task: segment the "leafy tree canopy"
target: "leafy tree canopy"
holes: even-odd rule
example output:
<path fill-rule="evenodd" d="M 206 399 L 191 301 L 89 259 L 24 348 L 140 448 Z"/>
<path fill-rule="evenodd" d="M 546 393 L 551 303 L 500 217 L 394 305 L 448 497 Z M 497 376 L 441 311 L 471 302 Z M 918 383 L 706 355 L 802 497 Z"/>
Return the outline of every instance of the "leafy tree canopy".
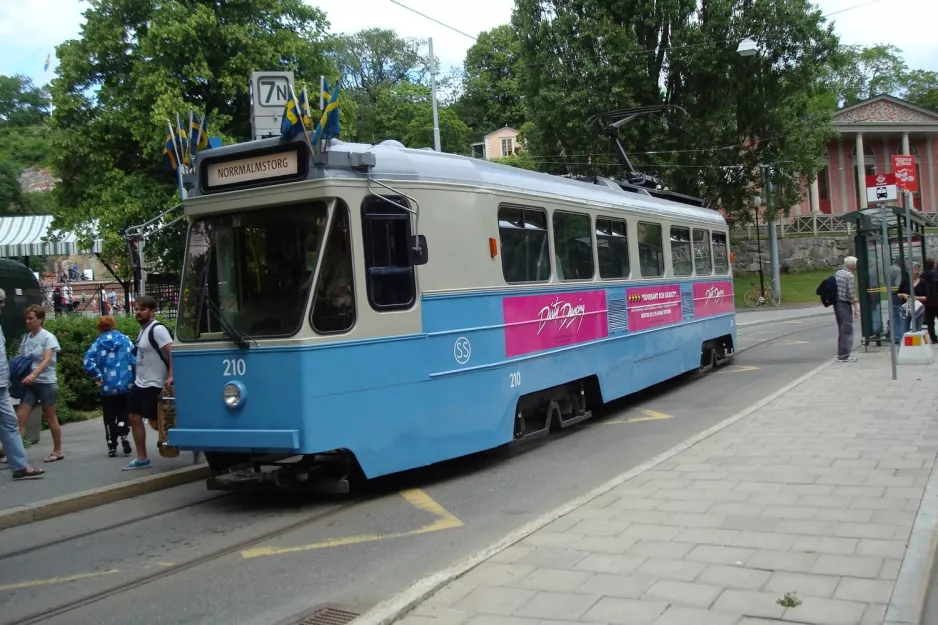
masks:
<path fill-rule="evenodd" d="M 45 88 L 36 88 L 29 78 L 21 75 L 7 76 L 0 75 L 0 126 L 9 127 L 20 127 L 37 125 L 43 122 L 49 115 L 50 98 Z"/>
<path fill-rule="evenodd" d="M 527 111 L 519 80 L 524 72 L 521 50 L 521 43 L 515 30 L 509 25 L 504 25 L 480 34 L 477 42 L 467 52 L 461 96 L 454 107 L 460 116 L 477 135 L 483 135 L 506 126 L 520 129 L 527 119 Z"/>
<path fill-rule="evenodd" d="M 85 233 L 90 240 L 89 223 L 98 219 L 108 255 L 124 255 L 126 247 L 121 234 L 130 225 L 142 223 L 177 203 L 176 176 L 161 169 L 161 152 L 167 131 L 165 121 L 188 115 L 189 107 L 208 114 L 210 133 L 228 142 L 250 139 L 248 84 L 252 69 L 294 70 L 297 83 L 318 84 L 319 75 L 334 73 L 324 56 L 325 14 L 299 0 L 242 0 L 214 3 L 186 0 L 155 2 L 144 0 L 91 0 L 79 37 L 57 47 L 57 78 L 52 82 L 53 124 L 57 131 L 52 161 L 63 182 L 56 189 L 62 204 L 54 227 Z M 148 256 L 162 261 L 162 270 L 171 271 L 178 267 L 182 249 L 181 226 L 147 242 Z"/>
<path fill-rule="evenodd" d="M 663 104 L 681 106 L 688 114 L 648 117 L 623 127 L 622 136 L 640 170 L 659 174 L 671 189 L 699 196 L 722 208 L 731 220 L 746 221 L 752 215 L 751 202 L 755 189 L 762 186 L 763 171 L 781 192 L 777 192 L 775 206 L 792 206 L 800 200 L 797 172 L 816 172 L 831 128 L 832 97 L 821 81 L 838 50 L 838 39 L 809 0 L 631 0 L 517 0 L 512 22 L 520 38 L 525 69 L 521 86 L 534 127 L 526 134 L 527 148 L 537 155 L 543 169 L 559 173 L 625 175 L 600 127 L 586 125 L 588 117 L 608 110 Z M 760 47 L 759 55 L 743 59 L 736 54 L 738 41 L 753 35 Z"/>

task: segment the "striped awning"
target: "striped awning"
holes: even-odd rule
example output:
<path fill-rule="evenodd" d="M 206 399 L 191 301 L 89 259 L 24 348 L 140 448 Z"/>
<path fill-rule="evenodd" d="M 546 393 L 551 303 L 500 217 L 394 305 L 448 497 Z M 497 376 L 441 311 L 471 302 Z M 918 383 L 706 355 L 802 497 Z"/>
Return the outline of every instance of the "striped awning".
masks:
<path fill-rule="evenodd" d="M 50 241 L 50 229 L 53 219 L 52 215 L 30 215 L 28 216 L 10 216 L 0 218 L 0 257 L 14 257 L 43 255 L 52 256 L 98 253 L 102 248 L 102 242 L 95 239 L 92 250 L 79 248 L 77 235 L 70 233 L 54 233 L 56 241 Z"/>

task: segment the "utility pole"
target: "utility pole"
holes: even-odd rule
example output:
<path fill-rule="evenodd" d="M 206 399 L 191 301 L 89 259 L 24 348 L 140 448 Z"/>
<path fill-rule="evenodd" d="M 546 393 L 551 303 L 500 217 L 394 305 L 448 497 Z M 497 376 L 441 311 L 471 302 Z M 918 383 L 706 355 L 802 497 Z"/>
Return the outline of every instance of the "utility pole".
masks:
<path fill-rule="evenodd" d="M 431 81 L 432 110 L 433 112 L 433 128 L 434 148 L 436 152 L 441 152 L 440 134 L 438 117 L 437 98 L 435 76 L 435 59 L 433 49 L 432 37 L 428 38 L 429 46 L 430 75 Z"/>
<path fill-rule="evenodd" d="M 776 224 L 775 214 L 772 209 L 774 205 L 773 194 L 773 185 L 767 174 L 765 175 L 766 184 L 766 194 L 767 192 L 766 204 L 769 214 L 773 218 L 767 221 L 769 238 L 769 250 L 771 271 L 774 282 L 773 290 L 777 297 L 781 300 L 780 265 L 778 251 Z"/>

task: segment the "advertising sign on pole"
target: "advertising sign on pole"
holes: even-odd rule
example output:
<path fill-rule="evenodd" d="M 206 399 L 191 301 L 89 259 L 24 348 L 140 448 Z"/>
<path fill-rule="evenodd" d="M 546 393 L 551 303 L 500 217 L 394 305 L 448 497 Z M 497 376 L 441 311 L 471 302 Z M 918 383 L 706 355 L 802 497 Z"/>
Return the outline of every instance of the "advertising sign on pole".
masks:
<path fill-rule="evenodd" d="M 892 155 L 893 169 L 898 189 L 904 192 L 917 193 L 919 185 L 918 182 L 914 156 L 904 155 Z"/>
<path fill-rule="evenodd" d="M 879 174 L 866 176 L 866 182 L 867 200 L 871 203 L 894 201 L 898 199 L 898 188 L 896 182 L 896 175 L 891 174 Z"/>

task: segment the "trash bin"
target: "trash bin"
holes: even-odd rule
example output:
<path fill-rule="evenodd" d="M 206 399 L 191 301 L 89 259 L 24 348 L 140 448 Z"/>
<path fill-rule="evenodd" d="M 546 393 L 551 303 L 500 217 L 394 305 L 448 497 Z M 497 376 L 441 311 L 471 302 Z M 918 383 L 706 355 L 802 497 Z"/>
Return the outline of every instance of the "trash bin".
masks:
<path fill-rule="evenodd" d="M 26 431 L 26 437 L 33 443 L 37 443 L 40 441 L 41 427 L 41 406 L 36 405 L 33 409 L 27 422 Z M 12 399 L 14 410 L 15 412 L 19 404 L 19 399 Z"/>

